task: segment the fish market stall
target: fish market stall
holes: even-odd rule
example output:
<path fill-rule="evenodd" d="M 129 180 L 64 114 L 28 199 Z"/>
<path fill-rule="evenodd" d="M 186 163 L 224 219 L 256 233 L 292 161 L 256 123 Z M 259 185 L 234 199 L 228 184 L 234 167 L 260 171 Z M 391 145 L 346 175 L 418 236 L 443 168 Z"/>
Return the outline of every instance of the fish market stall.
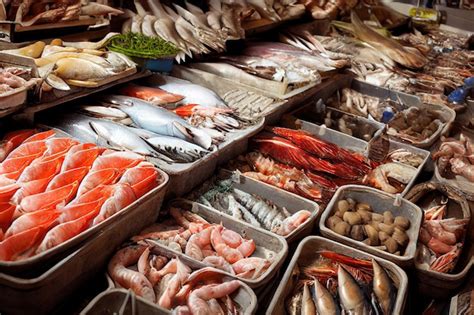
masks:
<path fill-rule="evenodd" d="M 441 307 L 469 311 L 474 256 L 472 218 L 474 213 L 473 154 L 474 54 L 471 34 L 440 25 L 439 12 L 414 7 L 406 16 L 377 1 L 259 0 L 222 1 L 118 0 L 0 1 L 0 261 L 0 314 L 306 314 L 435 314 Z"/>

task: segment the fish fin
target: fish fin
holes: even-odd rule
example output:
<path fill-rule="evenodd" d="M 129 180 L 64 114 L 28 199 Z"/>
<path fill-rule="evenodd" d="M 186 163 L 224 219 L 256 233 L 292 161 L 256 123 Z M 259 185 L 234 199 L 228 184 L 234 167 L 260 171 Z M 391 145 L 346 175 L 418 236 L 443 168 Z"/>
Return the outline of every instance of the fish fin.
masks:
<path fill-rule="evenodd" d="M 71 79 L 66 80 L 66 82 L 67 84 L 80 87 L 91 87 L 91 88 L 100 86 L 99 85 L 98 82 L 90 81 L 77 80 Z"/>

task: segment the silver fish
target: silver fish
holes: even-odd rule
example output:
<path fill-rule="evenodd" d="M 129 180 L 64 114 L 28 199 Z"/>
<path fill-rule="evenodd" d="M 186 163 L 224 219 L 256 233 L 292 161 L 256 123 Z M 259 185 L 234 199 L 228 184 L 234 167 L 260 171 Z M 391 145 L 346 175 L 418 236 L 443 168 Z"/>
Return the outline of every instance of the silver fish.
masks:
<path fill-rule="evenodd" d="M 339 266 L 338 271 L 338 292 L 341 303 L 344 309 L 351 314 L 356 315 L 368 315 L 369 311 L 364 295 L 361 289 L 357 283 L 351 275 L 341 266 Z"/>
<path fill-rule="evenodd" d="M 145 140 L 149 145 L 159 152 L 169 157 L 174 160 L 184 162 L 192 162 L 205 156 L 209 151 L 204 149 L 201 147 L 194 144 L 178 138 L 160 135 L 155 137 L 149 138 Z"/>
<path fill-rule="evenodd" d="M 222 99 L 213 91 L 209 89 L 186 80 L 181 79 L 170 76 L 163 76 L 166 82 L 164 85 L 160 85 L 159 88 L 171 93 L 173 93 L 185 96 L 185 98 L 182 102 L 185 104 L 196 104 L 207 107 L 215 107 L 228 108 Z"/>
<path fill-rule="evenodd" d="M 167 162 L 173 162 L 172 160 L 157 152 L 143 140 L 124 126 L 110 121 L 95 119 L 91 119 L 89 123 L 91 127 L 97 135 L 108 143 L 110 147 L 123 150 L 126 149 L 142 155 L 155 157 L 162 159 Z"/>
<path fill-rule="evenodd" d="M 332 295 L 319 281 L 320 280 L 315 279 L 313 289 L 313 299 L 316 305 L 319 314 L 330 315 L 335 315 L 340 314 L 339 308 Z"/>
<path fill-rule="evenodd" d="M 384 268 L 377 263 L 373 258 L 372 261 L 374 274 L 373 281 L 373 290 L 381 307 L 384 315 L 391 314 L 392 309 L 395 295 L 395 289 L 390 278 Z"/>
<path fill-rule="evenodd" d="M 212 138 L 205 132 L 192 126 L 176 114 L 136 98 L 116 95 L 108 95 L 103 98 L 104 101 L 113 104 L 121 110 L 128 114 L 135 124 L 140 127 L 164 136 L 174 137 L 195 143 L 206 149 L 210 148 L 212 144 Z"/>
<path fill-rule="evenodd" d="M 99 143 L 101 139 L 98 139 L 97 135 L 91 127 L 88 119 L 89 117 L 75 113 L 66 113 L 57 118 L 54 118 L 46 124 L 50 125 L 49 126 L 57 128 L 67 133 L 71 136 L 76 138 L 83 142 L 95 143 L 99 145 L 104 145 L 104 143 Z"/>

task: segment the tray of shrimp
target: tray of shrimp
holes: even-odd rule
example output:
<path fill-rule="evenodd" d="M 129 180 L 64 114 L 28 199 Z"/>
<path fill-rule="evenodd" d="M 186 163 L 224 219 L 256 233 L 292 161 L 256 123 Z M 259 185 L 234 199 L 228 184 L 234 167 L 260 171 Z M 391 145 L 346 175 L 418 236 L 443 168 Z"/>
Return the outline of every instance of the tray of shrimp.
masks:
<path fill-rule="evenodd" d="M 110 260 L 107 269 L 107 276 L 109 283 L 109 288 L 121 288 L 127 290 L 136 297 L 138 301 L 163 312 L 167 314 L 174 313 L 199 314 L 209 314 L 213 313 L 220 314 L 252 314 L 256 312 L 257 299 L 251 288 L 243 282 L 214 267 L 204 267 L 199 263 L 183 255 L 177 255 L 151 241 L 145 240 L 141 242 L 129 244 L 118 250 Z"/>
<path fill-rule="evenodd" d="M 187 198 L 208 206 L 239 221 L 246 222 L 257 228 L 261 228 L 284 237 L 288 243 L 298 240 L 310 234 L 321 212 L 317 203 L 311 201 L 297 195 L 245 176 L 220 169 L 217 174 L 187 196 Z"/>
<path fill-rule="evenodd" d="M 273 315 L 306 313 L 311 314 L 403 314 L 407 293 L 408 278 L 404 271 L 394 263 L 375 256 L 321 237 L 311 236 L 304 239 L 299 245 L 276 291 L 266 312 Z"/>
<path fill-rule="evenodd" d="M 48 130 L 25 129 L 6 133 L 3 138 L 0 168 L 0 228 L 2 232 L 0 240 L 0 271 L 11 274 L 34 274 L 40 268 L 44 269 L 65 256 L 84 241 L 100 241 L 91 237 L 105 227 L 115 222 L 124 222 L 130 215 L 140 217 L 141 228 L 157 219 L 157 210 L 146 206 L 147 202 L 161 203 L 168 181 L 168 175 L 151 164 L 145 161 L 143 157 L 132 152 L 107 150 L 91 143 L 82 143 L 58 131 Z"/>
<path fill-rule="evenodd" d="M 407 199 L 418 205 L 423 210 L 424 215 L 417 246 L 415 261 L 416 275 L 418 279 L 418 288 L 423 295 L 439 298 L 445 297 L 448 293 L 458 289 L 466 279 L 474 263 L 474 230 L 471 210 L 468 203 L 462 194 L 448 185 L 437 182 L 429 181 L 415 186 L 407 195 Z"/>
<path fill-rule="evenodd" d="M 253 289 L 260 288 L 273 278 L 287 255 L 288 245 L 284 238 L 246 223 L 238 221 L 213 209 L 198 203 L 183 199 L 177 199 L 170 202 L 168 207 L 162 210 L 161 214 L 170 213 L 163 220 L 146 228 L 130 240 L 136 243 L 145 241 L 160 247 L 180 257 L 186 257 L 192 260 L 199 266 L 203 267 L 210 266 L 221 270 L 229 276 L 235 277 L 247 284 Z"/>

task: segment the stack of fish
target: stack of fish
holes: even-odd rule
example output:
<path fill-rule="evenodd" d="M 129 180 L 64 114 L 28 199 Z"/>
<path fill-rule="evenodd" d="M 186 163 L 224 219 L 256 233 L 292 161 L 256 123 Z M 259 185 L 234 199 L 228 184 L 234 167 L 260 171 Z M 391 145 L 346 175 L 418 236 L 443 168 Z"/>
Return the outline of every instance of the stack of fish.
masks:
<path fill-rule="evenodd" d="M 58 39 L 54 40 L 48 45 L 40 41 L 25 47 L 17 49 L 2 51 L 6 53 L 33 58 L 38 68 L 38 72 L 40 77 L 45 80 L 42 87 L 46 91 L 50 91 L 52 88 L 64 91 L 71 90 L 70 86 L 85 87 L 95 87 L 99 86 L 101 81 L 108 78 L 130 69 L 135 69 L 135 64 L 124 55 L 119 53 L 109 51 L 101 50 L 110 38 L 116 34 L 110 32 L 105 38 L 100 41 L 95 43 L 89 42 L 64 42 Z"/>
<path fill-rule="evenodd" d="M 296 266 L 297 270 L 294 271 L 296 284 L 291 295 L 287 297 L 286 304 L 287 314 L 392 314 L 397 293 L 397 289 L 389 273 L 374 259 L 372 261 L 350 257 L 330 251 L 324 250 L 317 253 L 313 261 L 303 266 Z"/>
<path fill-rule="evenodd" d="M 72 138 L 56 137 L 54 131 L 19 130 L 6 134 L 2 142 L 3 160 L 0 164 L 0 226 L 1 230 L 0 253 L 0 260 L 7 261 L 24 259 L 39 254 L 63 243 L 86 230 L 91 226 L 99 224 L 132 203 L 159 184 L 161 179 L 157 170 L 140 156 L 130 152 L 109 151 L 90 143 L 80 143 Z"/>
<path fill-rule="evenodd" d="M 463 247 L 469 218 L 461 219 L 445 218 L 447 210 L 447 200 L 441 204 L 434 206 L 424 211 L 424 221 L 420 230 L 419 242 L 417 249 L 416 264 L 418 268 L 430 270 L 443 273 L 449 273 L 454 269 L 459 258 Z"/>
<path fill-rule="evenodd" d="M 229 39 L 238 39 L 244 37 L 244 33 L 241 27 L 238 15 L 232 10 L 223 10 L 220 1 L 211 1 L 210 6 L 210 11 L 206 12 L 196 6 L 186 2 L 186 9 L 174 3 L 174 10 L 166 5 L 162 4 L 157 0 L 148 0 L 147 5 L 150 12 L 146 10 L 140 1 L 134 1 L 136 12 L 128 11 L 130 19 L 123 24 L 122 32 L 126 33 L 128 32 L 141 33 L 148 36 L 158 36 L 167 41 L 172 43 L 183 52 L 176 56 L 177 61 L 184 60 L 186 56 L 192 57 L 193 54 L 205 54 L 210 52 L 210 49 L 220 52 L 225 50 L 225 42 Z"/>
<path fill-rule="evenodd" d="M 301 210 L 293 214 L 289 213 L 287 209 L 279 207 L 267 200 L 257 195 L 253 195 L 233 187 L 233 183 L 232 179 L 224 179 L 219 181 L 211 181 L 200 189 L 192 193 L 191 198 L 196 200 L 196 201 L 230 215 L 237 220 L 249 223 L 256 227 L 263 228 L 279 235 L 286 236 L 295 231 L 298 227 L 309 219 L 312 214 L 306 210 Z"/>
<path fill-rule="evenodd" d="M 24 26 L 28 26 L 49 23 L 56 23 L 66 21 L 79 20 L 81 16 L 92 16 L 97 17 L 122 14 L 123 12 L 110 6 L 98 2 L 101 1 L 77 0 L 53 0 L 41 1 L 25 0 L 23 1 L 0 1 L 0 21 L 9 20 Z"/>
<path fill-rule="evenodd" d="M 186 254 L 188 256 L 205 264 L 245 279 L 256 279 L 265 273 L 272 263 L 269 259 L 253 256 L 257 249 L 254 240 L 244 238 L 238 233 L 219 224 L 214 224 L 210 223 L 197 214 L 189 211 L 174 207 L 170 207 L 169 212 L 173 218 L 152 226 L 142 231 L 140 235 L 133 237 L 132 240 L 136 242 L 145 240 L 157 243 L 166 246 L 175 251 Z M 271 253 L 267 255 L 271 258 Z"/>
<path fill-rule="evenodd" d="M 225 275 L 210 267 L 194 270 L 178 258 L 170 258 L 154 253 L 154 247 L 143 243 L 130 245 L 117 251 L 108 264 L 108 273 L 115 283 L 124 288 L 129 289 L 139 296 L 166 309 L 170 309 L 177 314 L 210 314 L 214 312 L 218 314 L 240 314 L 244 310 L 240 310 L 230 295 L 240 288 L 241 282 L 237 280 L 225 281 Z"/>
<path fill-rule="evenodd" d="M 403 150 L 390 153 L 385 158 L 383 163 L 377 163 L 370 161 L 362 155 L 342 148 L 332 143 L 326 142 L 307 132 L 300 130 L 295 130 L 278 127 L 268 128 L 273 133 L 262 133 L 253 139 L 254 147 L 259 152 L 252 152 L 230 163 L 229 167 L 233 169 L 237 168 L 245 175 L 300 195 L 307 198 L 325 203 L 330 199 L 333 193 L 338 186 L 355 183 L 366 184 L 390 193 L 398 193 L 403 191 L 405 187 L 416 175 L 417 167 L 422 163 L 423 159 L 415 154 Z"/>

